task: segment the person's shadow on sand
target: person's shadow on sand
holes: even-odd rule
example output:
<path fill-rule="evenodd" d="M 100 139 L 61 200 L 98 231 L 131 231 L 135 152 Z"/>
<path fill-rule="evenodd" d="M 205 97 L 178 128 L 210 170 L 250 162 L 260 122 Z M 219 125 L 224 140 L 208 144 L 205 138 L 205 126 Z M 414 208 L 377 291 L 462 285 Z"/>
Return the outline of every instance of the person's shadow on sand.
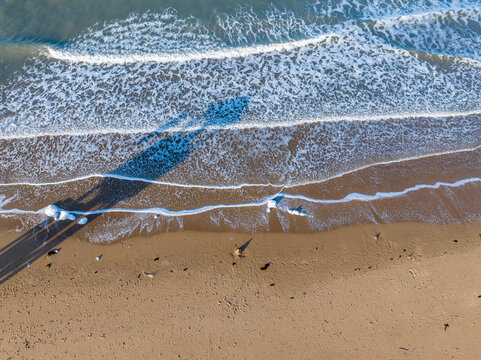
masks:
<path fill-rule="evenodd" d="M 211 105 L 205 113 L 184 125 L 178 131 L 169 131 L 173 128 L 178 128 L 181 122 L 187 118 L 188 114 L 184 114 L 166 124 L 157 130 L 141 138 L 138 143 L 139 147 L 145 142 L 149 143 L 156 138 L 161 138 L 134 157 L 111 172 L 100 184 L 89 190 L 76 199 L 67 199 L 54 203 L 56 207 L 69 211 L 89 212 L 89 215 L 79 217 L 74 220 L 59 220 L 59 214 L 55 214 L 0 249 L 0 285 L 41 257 L 56 248 L 60 243 L 80 230 L 85 222 L 90 223 L 102 214 L 102 210 L 108 209 L 121 202 L 138 194 L 151 184 L 147 181 L 127 179 L 132 178 L 152 180 L 157 179 L 184 161 L 194 150 L 217 132 L 214 128 L 219 129 L 239 121 L 246 109 L 249 99 L 245 96 Z"/>

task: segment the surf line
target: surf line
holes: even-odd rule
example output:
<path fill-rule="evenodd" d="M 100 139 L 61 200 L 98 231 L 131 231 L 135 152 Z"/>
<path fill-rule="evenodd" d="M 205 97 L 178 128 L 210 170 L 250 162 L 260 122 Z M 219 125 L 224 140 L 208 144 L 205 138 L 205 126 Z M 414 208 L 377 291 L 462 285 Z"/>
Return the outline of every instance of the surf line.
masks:
<path fill-rule="evenodd" d="M 286 211 L 294 215 L 309 216 L 305 211 L 302 211 L 302 206 L 295 208 L 290 208 L 286 205 L 282 203 L 284 199 L 299 200 L 312 203 L 323 204 L 334 204 L 347 203 L 357 201 L 364 202 L 401 197 L 409 193 L 424 189 L 438 189 L 442 187 L 453 188 L 460 187 L 472 183 L 481 182 L 481 178 L 477 177 L 462 179 L 452 183 L 442 182 L 437 182 L 434 184 L 421 184 L 410 187 L 400 191 L 390 192 L 378 192 L 372 195 L 359 193 L 352 193 L 340 199 L 318 199 L 299 194 L 292 194 L 280 192 L 265 198 L 261 201 L 235 204 L 225 204 L 207 205 L 199 208 L 179 210 L 175 211 L 160 207 L 147 208 L 141 209 L 115 208 L 103 209 L 92 211 L 78 211 L 72 210 L 67 212 L 76 218 L 80 216 L 96 215 L 106 213 L 123 213 L 146 214 L 160 215 L 170 217 L 195 215 L 214 210 L 233 208 L 256 207 L 266 206 L 268 212 L 274 208 Z M 49 212 L 52 206 L 51 205 L 39 210 L 5 209 L 0 209 L 0 214 L 45 214 Z M 61 212 L 66 210 L 58 209 Z M 65 218 L 70 219 L 67 215 Z"/>
<path fill-rule="evenodd" d="M 171 182 L 166 182 L 137 177 L 131 177 L 114 174 L 90 174 L 87 175 L 69 179 L 50 182 L 33 183 L 27 182 L 20 182 L 0 184 L 0 187 L 25 186 L 37 187 L 61 185 L 95 178 L 110 178 L 120 180 L 136 182 L 143 182 L 158 185 L 171 186 L 175 187 L 208 189 L 229 190 L 241 189 L 245 187 L 281 187 L 284 185 L 278 185 L 266 183 L 244 183 L 233 185 L 213 185 L 191 184 L 186 184 Z"/>
<path fill-rule="evenodd" d="M 82 53 L 71 53 L 66 51 L 58 50 L 50 46 L 46 46 L 47 53 L 52 58 L 59 60 L 71 62 L 80 62 L 92 64 L 122 64 L 151 62 L 160 63 L 181 63 L 199 60 L 216 60 L 230 58 L 237 58 L 267 53 L 282 51 L 290 51 L 299 48 L 319 43 L 332 36 L 340 36 L 337 34 L 324 34 L 313 38 L 263 45 L 257 45 L 248 47 L 228 48 L 224 48 L 202 52 L 191 53 L 187 55 L 183 54 L 140 54 L 118 55 L 93 55 Z"/>
<path fill-rule="evenodd" d="M 309 125 L 321 123 L 350 122 L 374 122 L 398 120 L 423 119 L 431 119 L 445 121 L 460 117 L 473 117 L 477 121 L 481 112 L 481 108 L 470 111 L 466 111 L 414 113 L 398 113 L 370 115 L 366 115 L 360 114 L 356 115 L 336 116 L 327 116 L 320 118 L 308 117 L 304 118 L 300 118 L 294 122 L 288 122 L 284 121 L 260 124 L 248 122 L 227 127 L 215 126 L 209 126 L 208 130 L 235 130 L 258 129 L 271 129 L 292 128 L 305 125 Z M 0 135 L 0 140 L 6 140 L 29 139 L 41 137 L 53 137 L 99 135 L 133 135 L 149 133 L 154 131 L 158 128 L 127 129 L 117 128 L 105 128 L 101 130 L 97 129 L 75 130 L 64 132 L 23 133 L 4 135 Z M 179 131 L 182 128 L 173 127 L 163 131 L 167 134 Z M 199 127 L 190 127 L 187 131 L 194 131 L 199 130 Z"/>
<path fill-rule="evenodd" d="M 166 182 L 137 177 L 131 177 L 114 174 L 92 174 L 64 180 L 36 183 L 26 182 L 0 183 L 0 187 L 27 186 L 32 187 L 53 186 L 66 184 L 96 178 L 110 178 L 127 181 L 138 182 L 143 182 L 158 185 L 187 188 L 209 189 L 222 190 L 233 190 L 251 187 L 271 187 L 275 188 L 286 187 L 296 187 L 324 183 L 331 180 L 343 177 L 343 176 L 373 167 L 378 166 L 400 163 L 422 159 L 465 152 L 474 152 L 481 149 L 481 144 L 473 148 L 468 148 L 417 156 L 403 158 L 378 162 L 370 164 L 337 174 L 331 176 L 323 179 L 289 184 L 259 183 L 243 183 L 231 185 L 214 185 L 192 184 L 186 184 L 171 182 Z"/>
<path fill-rule="evenodd" d="M 249 47 L 228 47 L 201 52 L 194 52 L 187 55 L 182 53 L 174 54 L 154 54 L 150 53 L 138 54 L 120 54 L 116 55 L 112 54 L 90 54 L 83 52 L 71 52 L 57 49 L 46 44 L 44 54 L 53 59 L 74 63 L 83 63 L 97 65 L 107 64 L 114 65 L 120 65 L 142 63 L 186 63 L 192 61 L 213 60 L 232 59 L 272 53 L 279 52 L 290 51 L 304 47 L 315 45 L 324 41 L 329 38 L 338 38 L 344 36 L 350 36 L 349 32 L 343 32 L 339 33 L 330 33 L 321 35 L 311 38 L 264 45 L 257 45 Z M 481 66 L 481 62 L 475 59 L 462 57 L 442 53 L 437 55 L 447 56 L 458 59 L 474 66 Z M 388 45 L 383 43 L 378 43 L 383 47 L 392 51 L 404 54 L 409 54 L 413 51 Z M 430 54 L 432 53 L 422 51 L 423 53 Z"/>
<path fill-rule="evenodd" d="M 69 52 L 64 50 L 60 50 L 51 45 L 44 45 L 48 56 L 60 60 L 72 62 L 81 62 L 95 64 L 101 64 L 105 63 L 116 64 L 122 64 L 144 62 L 171 63 L 176 62 L 186 62 L 194 60 L 234 58 L 278 51 L 287 51 L 321 42 L 325 39 L 332 37 L 350 35 L 353 31 L 356 32 L 359 28 L 356 21 L 348 22 L 343 26 L 335 26 L 335 32 L 324 33 L 311 38 L 281 42 L 264 45 L 256 45 L 244 47 L 228 47 L 202 52 L 195 52 L 188 55 L 180 53 L 174 54 L 134 54 L 124 55 L 120 54 L 104 55 L 95 55 L 78 52 Z M 381 22 L 379 23 L 388 25 L 395 24 L 396 21 L 407 22 L 419 19 L 425 17 L 440 16 L 454 12 L 462 11 L 467 12 L 474 12 L 479 9 L 475 7 L 450 6 L 445 8 L 441 6 L 427 11 L 419 11 L 407 14 L 400 13 L 382 16 L 375 18 L 367 17 L 363 17 L 357 20 Z M 470 61 L 479 62 L 473 59 L 467 58 L 466 61 Z M 315 27 L 311 33 L 313 36 L 316 32 Z"/>

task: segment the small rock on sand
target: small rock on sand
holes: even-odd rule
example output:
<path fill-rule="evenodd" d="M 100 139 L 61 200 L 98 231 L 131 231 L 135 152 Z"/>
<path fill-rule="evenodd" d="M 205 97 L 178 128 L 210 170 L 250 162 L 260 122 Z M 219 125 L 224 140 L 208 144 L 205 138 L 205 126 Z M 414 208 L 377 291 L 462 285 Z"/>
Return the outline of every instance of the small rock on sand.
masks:
<path fill-rule="evenodd" d="M 50 250 L 47 254 L 47 256 L 51 256 L 59 253 L 61 249 L 59 248 L 55 248 L 57 249 Z"/>

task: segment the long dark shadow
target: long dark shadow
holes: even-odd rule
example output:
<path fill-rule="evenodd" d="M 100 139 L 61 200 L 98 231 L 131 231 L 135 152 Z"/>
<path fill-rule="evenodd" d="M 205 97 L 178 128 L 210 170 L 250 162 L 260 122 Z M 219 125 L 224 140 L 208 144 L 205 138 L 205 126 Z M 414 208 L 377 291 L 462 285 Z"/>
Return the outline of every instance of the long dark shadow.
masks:
<path fill-rule="evenodd" d="M 75 199 L 68 198 L 55 203 L 56 207 L 69 211 L 92 212 L 111 208 L 120 202 L 135 196 L 151 184 L 147 181 L 128 180 L 117 177 L 133 177 L 153 180 L 157 179 L 181 163 L 199 146 L 220 130 L 211 130 L 212 126 L 219 129 L 239 121 L 246 109 L 249 99 L 245 96 L 211 105 L 205 113 L 184 125 L 177 131 L 170 130 L 177 127 L 187 118 L 188 114 L 184 114 L 166 124 L 157 130 L 145 136 L 137 143 L 139 147 L 145 143 L 149 143 L 160 137 L 157 141 L 128 161 L 112 171 L 109 175 L 118 175 L 116 177 L 108 176 L 96 186 Z M 84 227 L 92 223 L 102 213 L 96 213 L 79 217 L 74 220 L 55 220 L 59 214 L 54 215 L 31 229 L 7 245 L 0 249 L 0 285 L 29 265 L 60 245 L 66 239 Z M 80 220 L 85 217 L 87 221 L 86 225 L 79 224 Z"/>

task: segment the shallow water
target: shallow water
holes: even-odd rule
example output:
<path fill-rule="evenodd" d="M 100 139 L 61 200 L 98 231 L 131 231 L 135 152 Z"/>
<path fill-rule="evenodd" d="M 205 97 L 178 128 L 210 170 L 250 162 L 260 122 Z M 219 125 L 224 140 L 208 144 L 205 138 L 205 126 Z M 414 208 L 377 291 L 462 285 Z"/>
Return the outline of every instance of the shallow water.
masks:
<path fill-rule="evenodd" d="M 108 241 L 133 233 L 198 228 L 205 230 L 243 230 L 319 231 L 357 222 L 425 221 L 438 223 L 472 221 L 479 218 L 479 152 L 481 129 L 481 8 L 478 1 L 277 1 L 268 5 L 259 2 L 209 1 L 200 6 L 191 1 L 157 2 L 116 1 L 47 2 L 1 1 L 0 9 L 0 213 L 8 223 L 14 218 L 24 229 L 46 219 L 45 208 L 54 203 L 74 217 L 91 219 L 77 234 L 95 234 L 95 241 Z"/>

